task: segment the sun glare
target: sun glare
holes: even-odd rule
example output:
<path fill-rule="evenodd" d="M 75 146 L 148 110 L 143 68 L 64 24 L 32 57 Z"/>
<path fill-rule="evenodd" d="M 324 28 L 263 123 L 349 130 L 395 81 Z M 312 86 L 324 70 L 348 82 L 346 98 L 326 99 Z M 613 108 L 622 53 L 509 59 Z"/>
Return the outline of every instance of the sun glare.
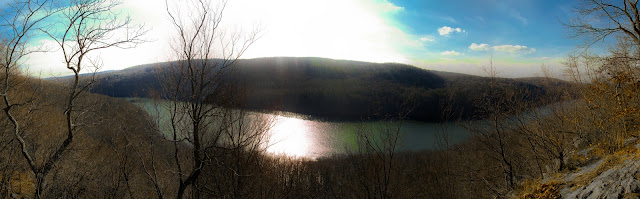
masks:
<path fill-rule="evenodd" d="M 281 154 L 294 157 L 304 157 L 308 156 L 310 142 L 309 138 L 307 128 L 304 120 L 295 118 L 291 118 L 280 116 L 278 116 L 276 123 L 269 133 L 270 133 L 269 146 L 267 150 L 269 153 L 276 154 Z"/>
<path fill-rule="evenodd" d="M 400 45 L 409 42 L 409 36 L 396 27 L 389 17 L 394 9 L 387 7 L 383 4 L 368 0 L 353 0 L 349 1 L 339 0 L 310 1 L 284 0 L 266 1 L 245 0 L 235 2 L 227 13 L 235 24 L 252 24 L 247 22 L 249 17 L 256 19 L 264 29 L 261 39 L 252 46 L 243 57 L 247 58 L 281 56 L 302 57 L 319 57 L 377 62 L 405 62 L 409 59 L 399 51 Z M 246 13 L 253 13 L 248 17 Z"/>

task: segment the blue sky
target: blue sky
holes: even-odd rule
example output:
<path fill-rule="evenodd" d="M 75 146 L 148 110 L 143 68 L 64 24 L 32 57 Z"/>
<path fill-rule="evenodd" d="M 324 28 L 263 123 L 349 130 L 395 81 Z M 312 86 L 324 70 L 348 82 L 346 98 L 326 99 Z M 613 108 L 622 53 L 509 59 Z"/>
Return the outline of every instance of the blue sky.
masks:
<path fill-rule="evenodd" d="M 565 21 L 572 15 L 571 10 L 574 6 L 575 1 L 535 0 L 501 1 L 491 0 L 467 0 L 445 1 L 393 0 L 389 2 L 404 9 L 392 17 L 394 22 L 405 31 L 413 35 L 421 35 L 427 38 L 423 44 L 424 48 L 419 50 L 408 50 L 407 53 L 412 55 L 413 62 L 423 67 L 460 72 L 478 72 L 478 66 L 487 65 L 492 53 L 499 71 L 502 70 L 505 76 L 532 76 L 539 72 L 539 65 L 544 63 L 552 68 L 558 74 L 562 69 L 560 61 L 577 46 L 578 41 L 568 38 L 567 30 L 559 21 Z M 462 30 L 452 32 L 446 35 L 439 34 L 438 30 L 444 26 Z M 475 42 L 474 49 L 470 49 Z"/>
<path fill-rule="evenodd" d="M 423 34 L 437 38 L 436 42 L 426 44 L 430 50 L 454 50 L 476 55 L 467 48 L 473 43 L 485 43 L 493 46 L 498 45 L 521 45 L 537 49 L 528 56 L 553 56 L 575 47 L 575 42 L 567 38 L 565 29 L 558 21 L 564 20 L 569 16 L 572 3 L 568 1 L 546 0 L 547 1 L 535 0 L 501 1 L 489 0 L 423 1 L 393 1 L 394 4 L 404 8 L 403 12 L 398 13 L 394 18 L 404 30 L 417 35 Z M 461 34 L 457 32 L 444 37 L 438 34 L 437 29 L 444 26 L 459 28 L 466 31 Z"/>
<path fill-rule="evenodd" d="M 250 28 L 258 24 L 263 28 L 262 37 L 248 50 L 243 58 L 283 56 L 304 57 L 321 57 L 376 62 L 395 62 L 404 63 L 427 69 L 482 75 L 482 67 L 487 66 L 491 56 L 500 76 L 523 77 L 540 75 L 540 65 L 544 64 L 559 75 L 563 68 L 561 64 L 562 59 L 577 46 L 578 42 L 567 37 L 567 32 L 560 22 L 572 15 L 570 9 L 574 7 L 574 0 L 517 0 L 509 1 L 487 0 L 339 0 L 230 0 L 224 15 L 224 25 L 235 28 Z M 97 52 L 93 56 L 101 56 L 105 65 L 102 70 L 115 70 L 142 64 L 167 61 L 168 42 L 172 37 L 172 30 L 165 13 L 164 0 L 126 0 L 117 8 L 132 16 L 135 24 L 142 24 L 150 30 L 146 37 L 150 41 L 134 49 L 110 49 Z M 63 73 L 65 69 L 56 65 L 59 51 L 33 55 L 27 63 L 33 71 L 39 71 L 45 76 Z M 44 39 L 34 42 L 39 45 L 51 45 L 52 41 Z"/>

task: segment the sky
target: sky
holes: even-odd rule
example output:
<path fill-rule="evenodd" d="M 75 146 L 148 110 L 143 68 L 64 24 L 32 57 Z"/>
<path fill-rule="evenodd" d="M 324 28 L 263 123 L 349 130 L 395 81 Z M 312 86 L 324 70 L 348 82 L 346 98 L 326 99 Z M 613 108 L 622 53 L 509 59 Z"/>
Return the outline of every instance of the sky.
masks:
<path fill-rule="evenodd" d="M 225 24 L 238 28 L 263 27 L 260 39 L 244 54 L 243 58 L 272 57 L 320 57 L 384 63 L 389 62 L 403 63 L 426 69 L 483 75 L 482 66 L 488 66 L 491 59 L 500 76 L 509 77 L 541 76 L 540 68 L 543 64 L 560 77 L 563 67 L 561 61 L 577 47 L 578 41 L 569 38 L 566 29 L 560 22 L 565 21 L 572 15 L 570 10 L 576 3 L 572 0 L 458 0 L 452 1 L 430 0 L 229 0 L 224 16 Z M 117 70 L 141 64 L 167 61 L 168 41 L 173 33 L 162 0 L 126 0 L 117 8 L 132 17 L 134 24 L 143 24 L 149 31 L 145 37 L 149 41 L 133 49 L 110 49 L 98 51 L 92 56 L 100 56 L 104 64 L 103 70 Z M 25 63 L 30 72 L 43 77 L 65 75 L 65 70 L 60 61 L 61 51 L 33 54 Z M 52 41 L 46 38 L 34 41 L 36 45 L 53 45 Z"/>

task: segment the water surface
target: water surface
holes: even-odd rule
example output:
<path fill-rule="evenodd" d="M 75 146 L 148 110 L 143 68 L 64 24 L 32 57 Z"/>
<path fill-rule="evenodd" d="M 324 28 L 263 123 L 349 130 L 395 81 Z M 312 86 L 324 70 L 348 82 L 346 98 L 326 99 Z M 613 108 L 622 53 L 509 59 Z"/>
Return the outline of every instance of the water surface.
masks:
<path fill-rule="evenodd" d="M 255 115 L 267 116 L 274 119 L 274 123 L 268 132 L 269 136 L 267 143 L 268 145 L 267 152 L 274 154 L 283 154 L 289 156 L 315 158 L 328 156 L 345 153 L 356 146 L 356 129 L 364 127 L 374 127 L 387 124 L 381 121 L 365 122 L 329 122 L 309 119 L 303 115 L 288 113 L 267 113 L 251 112 Z M 441 135 L 444 129 L 450 136 L 450 144 L 454 144 L 463 141 L 469 137 L 468 131 L 461 126 L 454 123 L 431 123 L 415 121 L 402 121 L 400 130 L 401 135 L 399 151 L 414 151 L 438 149 L 443 140 Z M 170 111 L 154 107 L 150 99 L 128 98 L 129 101 L 141 107 L 152 115 L 166 115 Z M 160 119 L 160 123 L 168 121 Z"/>

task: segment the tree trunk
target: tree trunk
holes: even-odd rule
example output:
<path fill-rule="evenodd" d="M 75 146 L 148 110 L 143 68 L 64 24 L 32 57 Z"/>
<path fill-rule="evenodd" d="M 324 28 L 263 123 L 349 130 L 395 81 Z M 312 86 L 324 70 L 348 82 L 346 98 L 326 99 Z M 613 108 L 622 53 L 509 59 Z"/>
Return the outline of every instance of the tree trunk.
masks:
<path fill-rule="evenodd" d="M 35 199 L 43 198 L 43 193 L 46 186 L 46 175 L 43 173 L 40 172 L 36 174 L 36 184 L 37 182 L 36 188 L 36 192 L 34 196 Z"/>

